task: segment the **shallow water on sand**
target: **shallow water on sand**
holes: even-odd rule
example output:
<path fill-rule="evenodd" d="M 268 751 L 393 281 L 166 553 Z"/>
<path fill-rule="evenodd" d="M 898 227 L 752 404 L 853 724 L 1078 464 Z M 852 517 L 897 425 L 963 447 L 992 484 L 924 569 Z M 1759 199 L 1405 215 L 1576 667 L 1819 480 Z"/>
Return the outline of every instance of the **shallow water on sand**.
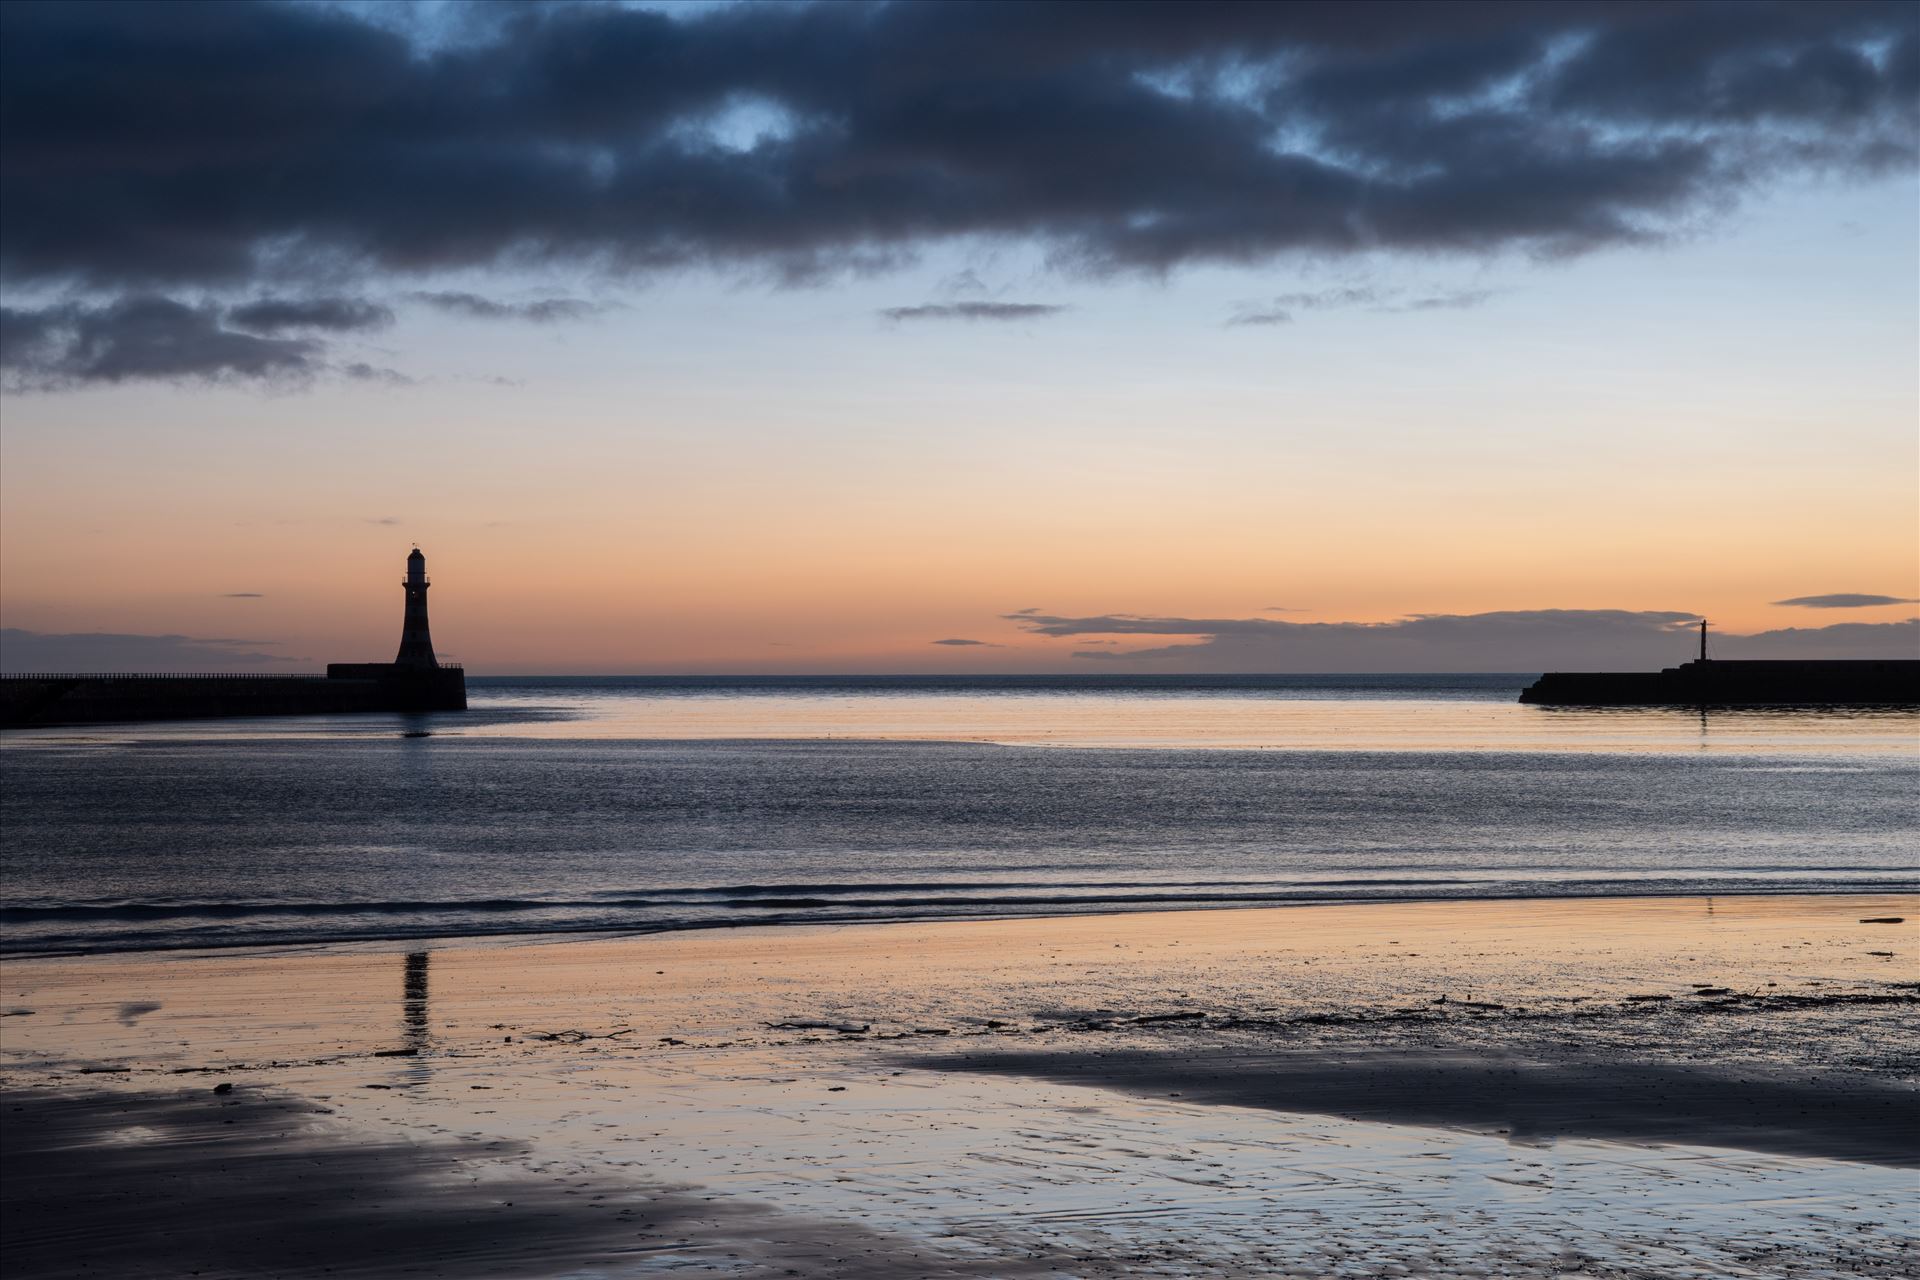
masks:
<path fill-rule="evenodd" d="M 333 1206 L 352 1225 L 376 1210 L 433 1221 L 465 1204 L 462 1264 L 476 1275 L 531 1239 L 604 1254 L 548 1270 L 600 1276 L 674 1265 L 736 1275 L 1239 1275 L 1705 1277 L 1912 1274 L 1911 1064 L 1913 900 L 1908 897 L 1381 905 L 1274 911 L 714 933 L 566 944 L 31 960 L 8 965 L 3 1001 L 12 1009 L 0 1085 L 94 1099 L 97 1180 L 131 1157 L 179 1174 L 256 1169 L 258 1198 L 286 1214 L 326 1186 L 272 1181 L 322 1165 L 349 1143 L 389 1154 L 359 1169 L 362 1200 Z M 1210 1081 L 1264 1077 L 1267 1060 L 1348 1062 L 1358 1048 L 1416 1066 L 1442 1054 L 1474 1057 L 1504 1079 L 1576 1063 L 1677 1072 L 1726 1104 L 1675 1117 L 1644 1091 L 1587 1090 L 1532 1115 L 1496 1079 L 1480 1119 L 1455 1125 L 1351 1119 L 1307 1096 L 1233 1105 Z M 40 1256 L 80 1261 L 106 1249 L 200 1264 L 211 1231 L 146 1238 L 110 1215 L 80 1237 L 40 1239 Z M 325 1110 L 284 1127 L 278 1145 L 224 1143 L 221 1125 L 274 1097 Z M 313 1274 L 375 1237 L 417 1265 L 445 1242 L 346 1233 L 289 1274 Z M 1803 1090 L 1829 1113 L 1809 1130 L 1794 1106 L 1765 1106 L 1767 1083 Z M 1868 1161 L 1792 1152 L 1803 1142 L 1848 1144 L 1885 1132 Z M 1114 1065 L 1145 1053 L 1162 1067 L 1155 1089 L 1122 1086 Z M 1046 1056 L 1057 1074 L 990 1070 L 1009 1055 Z M 158 1127 L 132 1101 L 182 1089 Z M 1595 1117 L 1645 1135 L 1636 1142 L 1594 1140 Z M 1353 1098 L 1373 1090 L 1367 1072 L 1353 1072 Z"/>
<path fill-rule="evenodd" d="M 1222 906 L 1329 899 L 1886 890 L 1916 883 L 1910 833 L 1920 820 L 1920 718 L 1910 713 L 1567 711 L 1514 704 L 1521 676 L 1115 681 L 562 681 L 478 683 L 468 714 L 186 723 L 12 733 L 0 745 L 0 945 L 13 953 Z"/>

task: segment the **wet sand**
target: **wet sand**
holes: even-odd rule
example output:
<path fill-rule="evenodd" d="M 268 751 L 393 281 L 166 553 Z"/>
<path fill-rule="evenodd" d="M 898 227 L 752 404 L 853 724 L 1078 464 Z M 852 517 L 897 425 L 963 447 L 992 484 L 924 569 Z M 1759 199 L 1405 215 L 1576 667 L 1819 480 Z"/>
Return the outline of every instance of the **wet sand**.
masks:
<path fill-rule="evenodd" d="M 1920 1106 L 1908 1085 L 1875 1079 L 1808 1079 L 1733 1066 L 1652 1065 L 1567 1053 L 1545 1061 L 1501 1053 L 1390 1049 L 1352 1052 L 1238 1052 L 1000 1053 L 920 1059 L 935 1069 L 995 1072 L 1280 1112 L 1330 1115 L 1387 1123 L 1459 1128 L 1508 1136 L 1515 1142 L 1544 1143 L 1569 1136 L 1638 1143 L 1680 1143 L 1920 1168 Z"/>
<path fill-rule="evenodd" d="M 1918 899 L 1881 896 L 1387 904 L 912 925 L 795 928 L 583 941 L 12 961 L 0 975 L 4 1243 L 8 1275 L 614 1275 L 673 1268 L 741 1275 L 1453 1274 L 1654 1275 L 1911 1275 L 1920 1095 L 1915 1093 Z"/>
<path fill-rule="evenodd" d="M 276 1092 L 9 1093 L 6 1155 L 7 1275 L 281 1275 L 388 1276 L 402 1273 L 502 1277 L 569 1275 L 706 1263 L 759 1273 L 852 1276 L 1017 1274 L 943 1259 L 913 1240 L 743 1202 L 719 1203 L 694 1189 L 542 1177 L 526 1168 L 531 1145 L 463 1137 L 426 1141 L 358 1136 L 326 1121 L 332 1110 Z"/>

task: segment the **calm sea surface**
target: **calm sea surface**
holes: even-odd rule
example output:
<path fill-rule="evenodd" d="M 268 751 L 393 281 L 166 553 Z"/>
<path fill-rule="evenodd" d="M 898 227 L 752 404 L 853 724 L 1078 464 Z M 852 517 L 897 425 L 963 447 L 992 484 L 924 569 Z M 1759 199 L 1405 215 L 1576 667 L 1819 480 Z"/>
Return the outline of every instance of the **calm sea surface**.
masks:
<path fill-rule="evenodd" d="M 1908 712 L 1572 711 L 1515 704 L 1526 676 L 474 680 L 465 715 L 325 717 L 30 731 L 0 735 L 0 950 L 17 953 L 1165 908 L 1372 898 L 1913 889 L 1920 815 L 1920 715 Z"/>

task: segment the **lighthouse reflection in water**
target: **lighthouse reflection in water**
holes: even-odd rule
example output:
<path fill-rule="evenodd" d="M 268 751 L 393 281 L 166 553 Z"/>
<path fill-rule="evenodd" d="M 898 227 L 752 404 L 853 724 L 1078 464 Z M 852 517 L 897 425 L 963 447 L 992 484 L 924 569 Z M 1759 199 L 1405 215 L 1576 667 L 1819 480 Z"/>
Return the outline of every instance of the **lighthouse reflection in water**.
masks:
<path fill-rule="evenodd" d="M 426 1055 L 432 1044 L 428 999 L 430 953 L 426 951 L 406 953 L 403 959 L 402 992 L 401 1043 L 397 1049 L 386 1051 L 386 1055 L 405 1059 L 405 1065 L 398 1074 L 402 1083 L 409 1085 L 424 1083 L 432 1076 L 432 1070 Z"/>

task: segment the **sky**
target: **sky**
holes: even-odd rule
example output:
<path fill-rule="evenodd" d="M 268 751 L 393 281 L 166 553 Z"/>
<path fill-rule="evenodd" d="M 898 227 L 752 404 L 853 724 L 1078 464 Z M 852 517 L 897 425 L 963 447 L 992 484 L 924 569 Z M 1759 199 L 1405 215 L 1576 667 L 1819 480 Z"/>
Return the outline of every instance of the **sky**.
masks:
<path fill-rule="evenodd" d="M 479 673 L 1543 670 L 1671 665 L 1708 616 L 1720 656 L 1920 656 L 1920 8 L 1904 4 L 679 5 L 38 4 L 0 5 L 0 668 L 290 671 L 387 657 L 398 641 L 405 554 L 427 552 L 438 650 Z"/>

